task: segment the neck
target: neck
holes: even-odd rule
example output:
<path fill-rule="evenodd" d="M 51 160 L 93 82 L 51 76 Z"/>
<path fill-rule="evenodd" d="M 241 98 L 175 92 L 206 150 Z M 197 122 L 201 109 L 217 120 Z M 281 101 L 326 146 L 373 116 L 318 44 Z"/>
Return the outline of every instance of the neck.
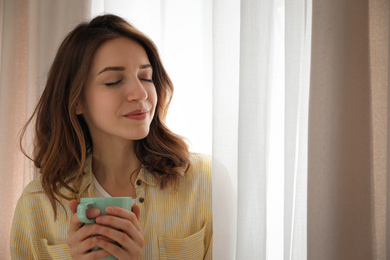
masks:
<path fill-rule="evenodd" d="M 92 170 L 96 178 L 103 188 L 112 189 L 123 187 L 127 187 L 133 183 L 134 183 L 138 173 L 134 174 L 141 166 L 141 164 L 136 157 L 133 150 L 133 143 L 131 142 L 127 145 L 116 146 L 104 144 L 104 146 L 94 145 L 92 159 Z"/>

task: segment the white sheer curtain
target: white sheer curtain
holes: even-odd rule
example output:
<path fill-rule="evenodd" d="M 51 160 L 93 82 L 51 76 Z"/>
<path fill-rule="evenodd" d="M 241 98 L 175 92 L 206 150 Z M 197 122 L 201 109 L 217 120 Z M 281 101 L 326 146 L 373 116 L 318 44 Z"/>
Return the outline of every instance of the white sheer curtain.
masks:
<path fill-rule="evenodd" d="M 307 168 L 307 131 L 310 61 L 311 15 L 311 1 L 300 0 L 286 1 L 267 1 L 245 0 L 237 1 L 215 0 L 213 7 L 213 157 L 214 259 L 306 259 L 306 190 Z"/>

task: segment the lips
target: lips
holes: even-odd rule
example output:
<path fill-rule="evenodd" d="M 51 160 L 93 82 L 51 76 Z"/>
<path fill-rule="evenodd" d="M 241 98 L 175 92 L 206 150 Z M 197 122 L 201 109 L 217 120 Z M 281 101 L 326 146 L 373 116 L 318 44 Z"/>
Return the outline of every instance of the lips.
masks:
<path fill-rule="evenodd" d="M 142 120 L 146 118 L 149 112 L 149 110 L 145 109 L 138 109 L 124 115 L 124 117 L 135 120 Z"/>

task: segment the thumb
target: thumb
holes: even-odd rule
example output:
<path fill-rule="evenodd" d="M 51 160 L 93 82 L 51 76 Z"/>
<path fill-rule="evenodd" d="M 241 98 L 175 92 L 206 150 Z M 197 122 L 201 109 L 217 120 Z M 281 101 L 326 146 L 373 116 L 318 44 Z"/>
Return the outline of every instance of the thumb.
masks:
<path fill-rule="evenodd" d="M 72 213 L 73 214 L 77 213 L 77 207 L 79 204 L 77 200 L 71 200 L 69 204 L 70 208 L 70 209 Z"/>
<path fill-rule="evenodd" d="M 141 211 L 139 206 L 138 205 L 134 205 L 132 208 L 132 211 L 136 216 L 138 220 L 140 219 L 140 215 Z"/>

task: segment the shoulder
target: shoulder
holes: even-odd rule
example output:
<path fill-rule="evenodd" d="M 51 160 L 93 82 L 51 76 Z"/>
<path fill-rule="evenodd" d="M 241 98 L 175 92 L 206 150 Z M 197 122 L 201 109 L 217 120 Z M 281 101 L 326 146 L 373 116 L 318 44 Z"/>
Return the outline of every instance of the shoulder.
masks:
<path fill-rule="evenodd" d="M 49 215 L 54 216 L 51 209 L 51 205 L 46 195 L 43 190 L 42 185 L 41 178 L 39 177 L 30 182 L 24 189 L 17 203 L 15 210 L 14 222 L 19 224 L 26 221 L 35 225 L 38 225 L 35 223 L 39 223 Z"/>
<path fill-rule="evenodd" d="M 18 201 L 18 205 L 25 208 L 40 208 L 40 210 L 45 209 L 51 211 L 52 209 L 50 201 L 43 188 L 42 179 L 40 175 L 39 177 L 33 180 L 24 188 L 22 193 Z M 65 193 L 65 189 L 64 188 L 60 188 L 60 193 Z M 61 203 L 65 202 L 66 200 L 62 198 L 58 198 Z"/>
<path fill-rule="evenodd" d="M 90 155 L 85 163 L 84 170 L 84 174 L 82 178 L 82 181 L 80 189 L 80 193 L 85 196 L 91 196 L 91 190 L 93 190 L 92 179 L 92 173 L 90 165 L 91 165 L 90 160 Z M 42 181 L 42 177 L 41 176 L 31 181 L 24 189 L 22 194 L 20 198 L 22 199 L 27 198 L 32 196 L 30 195 L 44 195 L 45 193 L 43 187 Z M 75 189 L 76 185 L 74 181 L 77 174 L 77 169 L 70 171 L 65 181 L 69 187 Z M 73 197 L 74 194 L 73 191 L 60 185 L 59 192 L 65 197 Z M 63 202 L 64 198 L 62 197 L 58 197 L 59 201 Z"/>
<path fill-rule="evenodd" d="M 20 218 L 19 214 L 26 214 L 24 220 L 31 223 L 38 228 L 42 228 L 46 225 L 48 230 L 50 225 L 54 224 L 54 213 L 52 205 L 48 197 L 44 191 L 42 184 L 41 177 L 38 177 L 30 182 L 24 189 L 17 203 L 15 210 L 15 214 L 16 218 Z M 57 208 L 57 220 L 62 223 L 67 217 L 70 211 L 68 206 L 69 202 L 67 199 L 60 197 L 55 196 L 59 201 L 55 201 Z M 59 190 L 62 191 L 63 187 Z"/>
<path fill-rule="evenodd" d="M 211 173 L 211 166 L 212 160 L 211 156 L 205 154 L 197 153 L 191 153 L 190 156 L 190 162 L 191 164 L 189 170 L 198 172 L 199 171 L 204 172 Z"/>
<path fill-rule="evenodd" d="M 188 199 L 185 200 L 189 203 L 192 203 L 199 206 L 203 210 L 205 215 L 205 219 L 211 219 L 212 205 L 211 199 L 212 195 L 212 182 L 211 173 L 212 157 L 208 155 L 197 153 L 191 153 L 190 158 L 190 162 L 191 164 L 187 172 L 182 180 L 180 189 L 181 191 L 181 196 Z"/>
<path fill-rule="evenodd" d="M 48 198 L 47 197 L 43 189 L 41 179 L 42 178 L 38 177 L 30 182 L 24 189 L 18 201 L 18 204 L 16 208 L 21 207 L 27 210 L 31 208 L 40 208 L 44 205 L 49 204 Z"/>
<path fill-rule="evenodd" d="M 33 180 L 24 188 L 22 196 L 25 195 L 29 194 L 43 191 L 42 183 L 41 181 L 41 177 L 39 177 Z"/>
<path fill-rule="evenodd" d="M 210 181 L 211 183 L 211 168 L 212 160 L 211 156 L 205 154 L 197 153 L 191 153 L 190 156 L 190 166 L 187 171 L 188 172 L 184 175 L 187 176 L 192 181 L 201 180 L 209 182 Z"/>

